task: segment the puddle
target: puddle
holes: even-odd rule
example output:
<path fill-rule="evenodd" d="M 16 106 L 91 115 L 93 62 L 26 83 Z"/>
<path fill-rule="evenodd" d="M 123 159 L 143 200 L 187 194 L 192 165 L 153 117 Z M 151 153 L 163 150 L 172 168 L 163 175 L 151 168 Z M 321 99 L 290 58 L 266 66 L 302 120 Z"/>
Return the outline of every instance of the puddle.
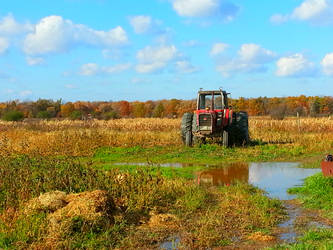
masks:
<path fill-rule="evenodd" d="M 167 250 L 171 250 L 178 249 L 178 246 L 180 242 L 180 238 L 178 237 L 170 237 L 170 238 L 166 240 L 166 241 L 161 244 L 160 243 L 159 249 Z"/>
<path fill-rule="evenodd" d="M 294 224 L 296 220 L 297 217 L 301 214 L 301 210 L 300 207 L 294 206 L 285 202 L 284 201 L 284 206 L 285 206 L 288 218 L 287 220 L 279 224 L 278 226 L 282 231 L 279 236 L 280 239 L 288 243 L 295 243 L 298 236 L 295 230 L 294 229 Z"/>
<path fill-rule="evenodd" d="M 277 198 L 281 200 L 290 200 L 295 198 L 297 196 L 286 193 L 288 189 L 295 186 L 302 185 L 305 178 L 321 171 L 320 169 L 309 169 L 299 168 L 299 163 L 288 163 L 284 162 L 282 163 L 276 162 L 272 163 L 263 163 L 237 164 L 233 164 L 228 167 L 203 171 L 197 173 L 197 182 L 200 184 L 223 185 L 232 183 L 238 181 L 246 182 L 266 191 L 268 196 L 272 198 Z"/>

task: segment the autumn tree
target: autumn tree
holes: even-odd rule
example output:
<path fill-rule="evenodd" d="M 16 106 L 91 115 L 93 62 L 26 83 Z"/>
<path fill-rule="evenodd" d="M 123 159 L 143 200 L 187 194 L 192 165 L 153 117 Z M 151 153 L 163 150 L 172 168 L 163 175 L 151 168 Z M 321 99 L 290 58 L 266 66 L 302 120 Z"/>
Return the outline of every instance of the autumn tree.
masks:
<path fill-rule="evenodd" d="M 132 112 L 133 116 L 137 118 L 144 117 L 145 117 L 145 107 L 144 103 L 140 102 L 136 102 L 132 104 Z"/>
<path fill-rule="evenodd" d="M 69 117 L 71 113 L 75 110 L 74 107 L 74 105 L 70 102 L 67 103 L 62 105 L 61 106 L 61 116 L 64 117 Z"/>
<path fill-rule="evenodd" d="M 121 117 L 126 117 L 130 116 L 131 111 L 130 107 L 130 103 L 127 101 L 120 101 L 119 104 L 119 112 Z"/>
<path fill-rule="evenodd" d="M 162 102 L 159 102 L 157 106 L 155 108 L 153 112 L 153 117 L 158 118 L 159 118 L 163 117 L 164 113 L 164 106 Z"/>

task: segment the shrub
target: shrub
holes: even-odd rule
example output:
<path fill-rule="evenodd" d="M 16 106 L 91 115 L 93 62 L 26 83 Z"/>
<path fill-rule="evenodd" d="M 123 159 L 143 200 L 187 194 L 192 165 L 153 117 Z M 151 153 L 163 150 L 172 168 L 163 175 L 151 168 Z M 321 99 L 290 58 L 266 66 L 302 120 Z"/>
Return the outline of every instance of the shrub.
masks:
<path fill-rule="evenodd" d="M 118 112 L 112 111 L 111 111 L 109 112 L 103 113 L 102 115 L 102 119 L 106 120 L 115 119 L 119 118 L 119 117 L 117 113 Z"/>
<path fill-rule="evenodd" d="M 40 111 L 39 113 L 38 111 L 37 118 L 46 119 L 51 118 L 51 114 L 47 111 Z"/>
<path fill-rule="evenodd" d="M 80 120 L 82 117 L 82 112 L 77 110 L 74 111 L 70 114 L 70 118 L 73 120 Z"/>
<path fill-rule="evenodd" d="M 24 114 L 22 112 L 18 111 L 9 111 L 5 113 L 2 116 L 2 120 L 9 121 L 19 121 L 23 119 L 24 118 Z"/>

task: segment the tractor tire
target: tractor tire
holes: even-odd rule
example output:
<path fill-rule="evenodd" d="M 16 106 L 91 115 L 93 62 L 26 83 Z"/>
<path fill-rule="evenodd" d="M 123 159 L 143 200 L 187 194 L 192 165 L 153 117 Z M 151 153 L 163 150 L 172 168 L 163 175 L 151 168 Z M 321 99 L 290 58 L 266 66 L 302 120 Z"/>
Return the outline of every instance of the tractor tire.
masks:
<path fill-rule="evenodd" d="M 249 139 L 248 120 L 248 115 L 246 112 L 240 111 L 241 112 L 233 113 L 233 119 L 232 123 L 230 127 L 231 136 L 233 144 L 240 145 L 245 145 L 249 143 Z"/>
<path fill-rule="evenodd" d="M 192 146 L 192 126 L 193 114 L 191 113 L 185 113 L 182 118 L 181 127 L 181 135 L 183 143 L 187 146 Z"/>
<path fill-rule="evenodd" d="M 229 131 L 225 130 L 223 130 L 222 139 L 222 144 L 224 147 L 228 147 L 230 146 L 229 139 L 230 141 L 229 135 Z"/>
<path fill-rule="evenodd" d="M 189 147 L 193 146 L 192 145 L 192 133 L 189 131 L 188 130 L 185 134 L 185 145 Z"/>
<path fill-rule="evenodd" d="M 205 137 L 202 137 L 194 135 L 194 133 L 198 132 L 199 129 L 198 128 L 197 122 L 196 115 L 193 115 L 192 122 L 192 135 L 193 133 L 192 140 L 192 145 L 200 145 L 205 143 Z"/>

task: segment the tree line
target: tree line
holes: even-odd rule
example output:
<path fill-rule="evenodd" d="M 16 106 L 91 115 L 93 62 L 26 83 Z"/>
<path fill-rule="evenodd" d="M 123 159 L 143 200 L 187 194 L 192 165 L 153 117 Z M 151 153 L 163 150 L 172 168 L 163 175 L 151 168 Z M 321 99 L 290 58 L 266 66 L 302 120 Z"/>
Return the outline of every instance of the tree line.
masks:
<path fill-rule="evenodd" d="M 180 117 L 186 112 L 192 112 L 196 107 L 196 100 L 182 100 L 176 99 L 140 102 L 140 101 L 129 102 L 124 100 L 115 102 L 111 101 L 107 102 L 88 102 L 84 101 L 68 102 L 65 103 L 60 100 L 40 99 L 36 101 L 27 101 L 23 102 L 17 101 L 12 101 L 0 103 L 0 115 L 3 120 L 14 121 L 25 119 L 49 119 L 56 118 L 60 119 L 65 118 L 76 120 L 77 119 L 101 119 L 105 120 L 121 118 L 137 118 L 141 117 L 170 118 L 175 118 Z M 326 97 L 312 96 L 309 97 L 303 95 L 295 97 L 276 97 L 270 98 L 266 97 L 230 99 L 229 103 L 235 111 L 245 111 L 254 116 L 270 116 L 277 119 L 282 119 L 286 116 L 317 116 L 333 114 L 333 97 L 325 96 Z"/>

